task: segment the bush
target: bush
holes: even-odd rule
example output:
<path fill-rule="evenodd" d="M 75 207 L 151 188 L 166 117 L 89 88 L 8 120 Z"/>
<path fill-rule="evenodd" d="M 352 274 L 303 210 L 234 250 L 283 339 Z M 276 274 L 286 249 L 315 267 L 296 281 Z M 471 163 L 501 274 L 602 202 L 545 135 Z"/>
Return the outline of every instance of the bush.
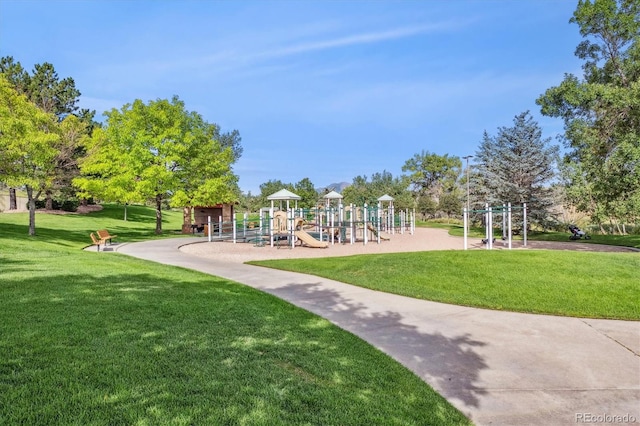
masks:
<path fill-rule="evenodd" d="M 60 207 L 61 210 L 69 212 L 76 212 L 79 205 L 79 201 L 76 199 L 69 199 L 64 201 L 63 201 Z"/>
<path fill-rule="evenodd" d="M 61 210 L 69 212 L 76 212 L 79 205 L 79 201 L 74 198 L 63 200 L 55 199 L 55 197 L 52 201 L 52 206 L 53 210 Z M 40 199 L 35 201 L 35 205 L 36 209 L 44 209 L 46 205 L 46 199 Z"/>

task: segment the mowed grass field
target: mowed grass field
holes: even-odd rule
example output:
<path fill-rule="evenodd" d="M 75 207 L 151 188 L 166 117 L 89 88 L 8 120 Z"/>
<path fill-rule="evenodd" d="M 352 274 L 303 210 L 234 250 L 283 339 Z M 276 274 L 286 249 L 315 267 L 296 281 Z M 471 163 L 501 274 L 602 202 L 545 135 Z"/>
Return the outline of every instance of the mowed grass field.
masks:
<path fill-rule="evenodd" d="M 640 249 L 640 233 L 625 235 L 613 235 L 589 234 L 591 238 L 587 240 L 582 238 L 578 242 L 586 244 L 596 244 L 615 245 Z M 528 233 L 527 238 L 533 241 L 575 242 L 569 238 L 571 234 L 568 230 L 565 232 L 540 232 L 536 231 Z M 464 233 L 463 226 L 459 224 L 450 224 L 435 222 L 422 221 L 418 223 L 421 226 L 445 229 L 449 231 L 450 235 L 462 237 Z M 475 226 L 468 229 L 469 237 L 478 238 L 485 238 L 485 228 Z M 502 230 L 498 228 L 494 228 L 494 236 L 499 239 L 502 234 Z M 522 240 L 522 235 L 515 235 L 514 240 Z"/>
<path fill-rule="evenodd" d="M 120 241 L 138 241 L 154 237 L 155 214 L 152 209 L 130 205 L 125 223 L 122 207 L 109 206 L 103 211 L 85 215 L 36 215 L 36 237 L 28 237 L 27 214 L 0 214 L 0 424 L 58 425 L 63 424 L 111 424 L 344 425 L 454 425 L 470 423 L 465 417 L 410 371 L 358 338 L 309 313 L 276 298 L 237 283 L 188 270 L 138 260 L 123 255 L 82 250 L 90 241 L 88 233 L 106 227 Z M 182 212 L 164 212 L 165 236 L 178 236 Z"/>
<path fill-rule="evenodd" d="M 470 250 L 466 251 L 441 251 L 363 255 L 327 258 L 256 261 L 250 264 L 311 274 L 375 290 L 423 299 L 466 306 L 531 313 L 581 317 L 634 320 L 640 320 L 640 253 L 605 253 L 541 250 Z"/>

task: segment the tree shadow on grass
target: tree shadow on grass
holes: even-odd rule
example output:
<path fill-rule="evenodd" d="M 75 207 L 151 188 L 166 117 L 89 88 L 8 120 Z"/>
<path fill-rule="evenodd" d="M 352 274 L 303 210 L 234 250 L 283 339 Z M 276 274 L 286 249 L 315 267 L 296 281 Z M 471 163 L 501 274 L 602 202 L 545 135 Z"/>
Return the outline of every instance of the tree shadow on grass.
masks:
<path fill-rule="evenodd" d="M 93 245 L 89 234 L 105 227 L 96 222 L 92 227 L 84 230 L 74 230 L 55 228 L 44 225 L 36 225 L 36 236 L 28 236 L 29 227 L 28 224 L 4 224 L 0 223 L 0 235 L 4 238 L 11 239 L 17 241 L 35 241 L 50 244 L 55 247 L 61 247 L 74 248 Z M 155 233 L 153 226 L 149 224 L 149 227 L 145 229 L 114 226 L 109 226 L 110 233 L 119 236 L 112 241 L 115 243 L 127 241 L 130 242 L 141 241 L 159 237 Z M 163 236 L 173 236 L 177 234 L 177 230 L 165 230 L 163 232 Z"/>
<path fill-rule="evenodd" d="M 399 312 L 376 312 L 355 300 L 343 297 L 339 292 L 324 288 L 315 283 L 301 284 L 293 283 L 274 289 L 269 289 L 270 293 L 287 300 L 297 299 L 304 302 L 294 304 L 326 318 L 342 328 L 353 333 L 394 358 L 435 388 L 444 398 L 461 400 L 466 407 L 479 407 L 479 396 L 485 394 L 485 390 L 475 384 L 479 378 L 481 371 L 489 367 L 484 359 L 474 348 L 485 346 L 486 343 L 472 339 L 469 335 L 447 336 L 437 332 L 426 332 L 421 330 L 419 325 L 410 324 Z"/>
<path fill-rule="evenodd" d="M 119 273 L 100 275 L 67 273 L 7 283 L 13 289 L 1 303 L 0 342 L 6 356 L 0 362 L 0 390 L 6 390 L 6 404 L 0 405 L 0 422 L 37 424 L 84 423 L 124 424 L 139 423 L 167 424 L 180 419 L 183 424 L 374 424 L 376 420 L 388 425 L 397 413 L 396 409 L 378 409 L 384 405 L 405 407 L 414 420 L 404 424 L 421 424 L 414 419 L 427 415 L 438 418 L 440 403 L 429 405 L 414 394 L 390 394 L 387 388 L 393 384 L 368 378 L 370 368 L 353 367 L 364 353 L 347 353 L 361 342 L 341 336 L 336 330 L 311 327 L 317 318 L 276 298 L 221 278 L 184 272 L 179 277 L 153 264 L 154 273 Z M 392 325 L 398 323 L 398 318 L 383 314 L 379 319 Z M 443 417 L 437 424 L 458 424 Z M 350 303 L 349 308 L 356 312 L 362 309 Z"/>

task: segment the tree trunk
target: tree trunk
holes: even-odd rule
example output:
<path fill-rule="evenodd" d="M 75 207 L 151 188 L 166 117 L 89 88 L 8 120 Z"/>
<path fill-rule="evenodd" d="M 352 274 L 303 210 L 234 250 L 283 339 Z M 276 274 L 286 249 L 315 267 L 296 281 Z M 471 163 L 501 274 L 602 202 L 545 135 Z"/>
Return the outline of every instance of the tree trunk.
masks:
<path fill-rule="evenodd" d="M 14 188 L 9 188 L 9 210 L 17 210 L 17 200 L 16 189 Z"/>
<path fill-rule="evenodd" d="M 53 210 L 53 205 L 52 194 L 50 190 L 47 190 L 45 193 L 46 200 L 45 205 L 45 209 L 48 210 Z"/>
<path fill-rule="evenodd" d="M 182 233 L 184 234 L 188 234 L 192 232 L 192 207 L 188 206 L 183 208 L 183 218 Z"/>
<path fill-rule="evenodd" d="M 29 236 L 36 236 L 35 229 L 35 199 L 33 196 L 33 188 L 27 184 L 26 188 L 28 200 L 29 220 Z"/>
<path fill-rule="evenodd" d="M 155 233 L 159 235 L 160 234 L 162 233 L 162 195 L 157 193 L 156 198 L 156 228 Z"/>

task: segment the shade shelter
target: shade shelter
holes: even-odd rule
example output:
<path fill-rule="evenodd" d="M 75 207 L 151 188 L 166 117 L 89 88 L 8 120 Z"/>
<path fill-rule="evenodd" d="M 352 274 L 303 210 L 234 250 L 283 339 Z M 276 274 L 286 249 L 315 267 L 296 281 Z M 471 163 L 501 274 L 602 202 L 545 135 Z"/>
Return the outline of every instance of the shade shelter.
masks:
<path fill-rule="evenodd" d="M 386 230 L 393 234 L 395 229 L 394 224 L 394 208 L 393 204 L 394 198 L 388 195 L 389 194 L 385 194 L 377 199 L 378 203 L 378 211 L 381 215 L 383 211 L 383 203 L 388 203 L 388 206 L 386 218 L 380 218 L 381 222 L 384 220 L 386 224 Z"/>
<path fill-rule="evenodd" d="M 291 201 L 295 201 L 294 208 L 297 208 L 297 201 L 301 199 L 301 197 L 283 188 L 275 193 L 267 197 L 267 200 L 271 201 L 270 216 L 271 220 L 270 243 L 273 248 L 274 242 L 274 230 L 277 224 L 273 223 L 274 217 L 274 205 L 275 201 L 280 201 L 280 205 L 279 207 L 282 212 L 283 208 L 283 202 L 286 201 L 286 209 L 287 215 L 292 215 L 294 211 L 290 209 L 290 205 Z M 293 217 L 288 217 L 288 219 L 289 241 L 292 247 L 294 243 L 293 238 Z"/>
<path fill-rule="evenodd" d="M 185 207 L 183 213 L 183 220 L 182 233 L 192 233 L 196 231 L 202 232 L 205 225 L 207 225 L 211 218 L 214 222 L 226 222 L 230 223 L 234 220 L 235 214 L 234 203 L 221 203 L 216 205 L 203 206 Z"/>
<path fill-rule="evenodd" d="M 335 229 L 343 229 L 344 221 L 344 209 L 342 203 L 343 196 L 334 190 L 333 190 L 323 196 L 325 200 L 325 211 L 327 224 L 331 226 L 330 230 L 331 238 L 331 242 L 333 245 L 335 234 L 333 225 L 339 226 Z M 335 208 L 332 204 L 333 200 L 337 200 Z M 343 232 L 338 235 L 343 237 Z M 322 218 L 320 218 L 320 222 L 322 222 Z"/>
<path fill-rule="evenodd" d="M 339 200 L 337 204 L 341 204 L 341 200 L 344 199 L 342 195 L 335 191 L 331 191 L 323 196 L 326 202 L 326 206 L 329 207 L 331 203 L 332 200 Z"/>
<path fill-rule="evenodd" d="M 286 209 L 289 210 L 290 206 L 290 201 L 295 201 L 295 208 L 297 208 L 297 201 L 301 199 L 301 197 L 285 189 L 281 189 L 281 190 L 267 197 L 267 200 L 271 201 L 271 207 L 273 210 L 275 201 L 280 201 L 280 208 L 282 211 L 282 201 L 286 201 Z"/>

